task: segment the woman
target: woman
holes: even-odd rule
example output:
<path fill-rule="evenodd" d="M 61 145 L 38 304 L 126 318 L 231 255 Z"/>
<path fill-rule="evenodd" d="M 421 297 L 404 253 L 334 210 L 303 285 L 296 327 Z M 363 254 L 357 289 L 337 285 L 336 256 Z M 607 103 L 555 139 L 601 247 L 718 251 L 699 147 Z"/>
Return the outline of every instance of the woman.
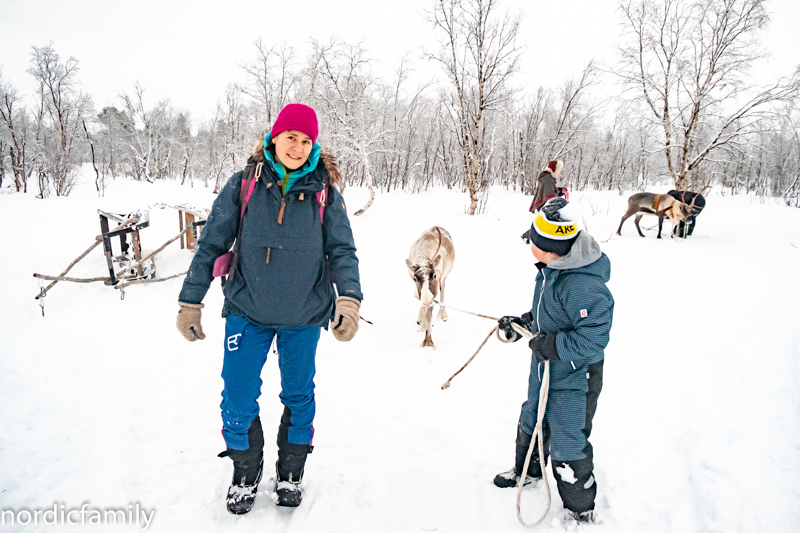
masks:
<path fill-rule="evenodd" d="M 279 426 L 276 489 L 274 497 L 278 505 L 296 507 L 302 500 L 301 482 L 307 455 L 312 451 L 313 423 L 315 411 L 314 382 L 316 349 L 321 329 L 333 319 L 333 335 L 340 341 L 350 341 L 357 331 L 362 297 L 355 246 L 343 198 L 336 188 L 341 182 L 333 158 L 323 153 L 317 143 L 318 125 L 314 109 L 301 104 L 289 104 L 280 113 L 271 130 L 257 146 L 247 165 L 251 175 L 258 169 L 255 186 L 249 198 L 243 188 L 249 184 L 243 171 L 233 175 L 218 196 L 199 240 L 197 250 L 179 296 L 178 330 L 190 341 L 205 338 L 200 324 L 202 301 L 212 281 L 215 260 L 229 250 L 239 234 L 238 250 L 230 278 L 224 285 L 225 351 L 222 374 L 224 385 L 222 404 L 223 434 L 227 449 L 219 455 L 231 457 L 234 465 L 233 479 L 227 495 L 227 507 L 230 513 L 243 514 L 252 508 L 263 469 L 263 435 L 259 416 L 260 374 L 273 340 L 276 336 L 284 410 Z"/>

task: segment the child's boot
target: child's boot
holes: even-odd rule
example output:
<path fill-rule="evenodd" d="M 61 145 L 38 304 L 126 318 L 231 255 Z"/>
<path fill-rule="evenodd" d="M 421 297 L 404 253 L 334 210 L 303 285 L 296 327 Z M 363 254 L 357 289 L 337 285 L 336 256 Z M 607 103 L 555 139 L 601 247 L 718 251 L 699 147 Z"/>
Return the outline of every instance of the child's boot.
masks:
<path fill-rule="evenodd" d="M 503 488 L 516 487 L 519 483 L 524 466 L 526 456 L 532 439 L 532 435 L 525 432 L 521 426 L 518 426 L 516 442 L 516 453 L 515 464 L 513 468 L 507 471 L 496 475 L 494 479 L 494 484 L 499 487 Z M 542 470 L 538 450 L 538 442 L 535 443 L 524 484 L 527 485 L 542 477 Z M 547 440 L 545 443 L 545 450 L 549 449 Z M 549 454 L 545 452 L 545 462 Z"/>
<path fill-rule="evenodd" d="M 553 470 L 559 494 L 570 517 L 581 522 L 589 522 L 594 521 L 594 512 L 597 484 L 593 474 L 593 463 L 592 458 L 588 456 L 582 459 L 569 461 L 553 460 Z"/>
<path fill-rule="evenodd" d="M 595 519 L 594 510 L 585 511 L 580 513 L 568 510 L 567 511 L 567 517 L 572 520 L 583 523 L 594 523 Z"/>

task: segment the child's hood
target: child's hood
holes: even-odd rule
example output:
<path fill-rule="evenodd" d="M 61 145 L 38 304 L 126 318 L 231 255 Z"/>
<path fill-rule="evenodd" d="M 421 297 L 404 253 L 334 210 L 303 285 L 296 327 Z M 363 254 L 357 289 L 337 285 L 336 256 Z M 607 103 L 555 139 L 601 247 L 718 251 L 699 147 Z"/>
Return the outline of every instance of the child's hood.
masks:
<path fill-rule="evenodd" d="M 583 272 L 601 277 L 604 282 L 608 282 L 610 278 L 610 262 L 607 257 L 603 254 L 597 241 L 583 229 L 578 235 L 568 254 L 553 261 L 548 263 L 547 267 L 555 270 L 574 270 L 579 269 Z"/>

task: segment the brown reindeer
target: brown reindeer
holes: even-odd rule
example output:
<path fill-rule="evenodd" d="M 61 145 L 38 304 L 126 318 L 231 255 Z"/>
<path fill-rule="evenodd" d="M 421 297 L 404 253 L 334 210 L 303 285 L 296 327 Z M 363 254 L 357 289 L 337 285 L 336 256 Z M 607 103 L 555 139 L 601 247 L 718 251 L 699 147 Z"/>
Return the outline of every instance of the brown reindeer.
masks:
<path fill-rule="evenodd" d="M 621 230 L 625 221 L 632 216 L 636 215 L 634 222 L 637 230 L 640 236 L 644 237 L 639 225 L 640 220 L 644 214 L 654 215 L 658 217 L 658 231 L 657 238 L 661 238 L 662 227 L 664 217 L 668 218 L 673 226 L 677 225 L 681 222 L 686 220 L 691 214 L 692 208 L 674 198 L 667 194 L 641 193 L 636 193 L 629 197 L 628 202 L 628 209 L 622 218 L 618 229 L 617 234 L 621 236 Z"/>
<path fill-rule="evenodd" d="M 426 230 L 412 246 L 406 263 L 411 277 L 414 282 L 414 296 L 421 301 L 417 322 L 420 327 L 420 331 L 425 331 L 425 336 L 421 347 L 435 347 L 431 335 L 431 328 L 433 305 L 438 293 L 441 292 L 440 301 L 444 304 L 444 295 L 445 281 L 454 264 L 455 253 L 452 239 L 449 233 L 443 228 L 435 226 Z M 446 322 L 447 316 L 444 307 L 440 307 L 438 318 Z"/>

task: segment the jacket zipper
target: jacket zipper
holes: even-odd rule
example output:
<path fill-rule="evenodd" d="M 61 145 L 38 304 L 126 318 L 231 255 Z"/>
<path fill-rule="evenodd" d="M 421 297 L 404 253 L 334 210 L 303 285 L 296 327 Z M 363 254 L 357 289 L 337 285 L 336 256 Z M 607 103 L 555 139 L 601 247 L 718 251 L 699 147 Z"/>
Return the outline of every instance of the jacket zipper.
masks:
<path fill-rule="evenodd" d="M 542 300 L 543 296 L 544 289 L 546 284 L 546 275 L 543 267 L 541 271 L 543 277 L 543 281 L 542 286 L 539 297 L 539 300 L 537 304 L 536 317 L 537 328 L 537 332 L 541 332 L 541 328 L 539 322 L 539 313 Z M 542 381 L 541 372 L 541 367 L 542 363 L 537 363 L 537 372 L 538 378 L 540 382 Z"/>
<path fill-rule="evenodd" d="M 539 323 L 539 311 L 541 303 L 546 282 L 546 274 L 542 268 L 543 281 L 538 304 L 537 305 L 536 321 L 537 323 L 537 330 L 541 333 L 541 329 Z M 537 363 L 537 372 L 540 383 L 541 381 L 541 367 L 542 363 Z M 574 371 L 577 369 L 574 361 L 569 361 Z"/>
<path fill-rule="evenodd" d="M 281 199 L 281 205 L 278 217 L 278 224 L 280 225 L 282 224 L 285 208 L 285 199 L 283 196 Z M 269 264 L 271 252 L 271 248 L 267 248 L 266 264 Z M 280 180 L 278 183 L 279 187 L 281 185 Z"/>
<path fill-rule="evenodd" d="M 285 208 L 286 203 L 285 202 L 285 198 L 281 198 L 281 205 L 278 217 L 278 224 L 280 225 L 282 224 Z M 270 255 L 271 251 L 271 248 L 267 248 L 267 253 L 266 264 L 269 264 Z"/>

